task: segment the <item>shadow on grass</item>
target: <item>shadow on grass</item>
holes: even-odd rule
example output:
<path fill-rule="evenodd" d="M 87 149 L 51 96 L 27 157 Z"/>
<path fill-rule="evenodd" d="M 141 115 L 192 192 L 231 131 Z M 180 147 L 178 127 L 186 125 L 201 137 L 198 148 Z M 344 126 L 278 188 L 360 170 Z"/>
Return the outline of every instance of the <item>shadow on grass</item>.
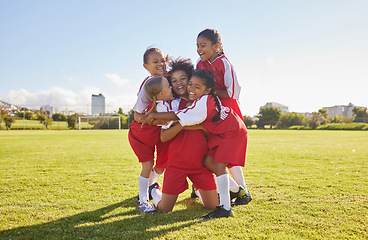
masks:
<path fill-rule="evenodd" d="M 0 232 L 0 239 L 89 239 L 93 238 L 98 239 L 150 239 L 162 236 L 169 232 L 179 230 L 201 222 L 199 214 L 209 212 L 205 208 L 201 207 L 203 211 L 198 211 L 199 203 L 194 203 L 193 200 L 184 200 L 177 203 L 187 205 L 187 209 L 166 213 L 147 214 L 139 212 L 136 208 L 136 197 L 132 197 L 121 202 L 102 208 L 93 211 L 85 212 L 63 218 L 53 221 L 36 225 L 20 227 Z M 118 208 L 123 208 L 120 212 Z M 113 211 L 118 213 L 111 214 Z"/>

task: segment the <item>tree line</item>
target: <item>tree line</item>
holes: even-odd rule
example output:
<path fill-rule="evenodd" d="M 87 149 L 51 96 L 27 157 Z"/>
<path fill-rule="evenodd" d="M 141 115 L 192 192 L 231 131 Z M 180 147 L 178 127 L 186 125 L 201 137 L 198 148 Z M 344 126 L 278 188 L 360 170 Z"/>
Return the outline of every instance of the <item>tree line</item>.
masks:
<path fill-rule="evenodd" d="M 256 116 L 256 120 L 249 116 L 244 116 L 244 122 L 249 129 L 254 125 L 256 125 L 258 129 L 264 129 L 268 125 L 270 129 L 274 128 L 281 129 L 288 128 L 292 126 L 305 126 L 311 129 L 315 129 L 319 126 L 329 123 L 340 123 L 363 122 L 368 122 L 368 112 L 367 108 L 353 108 L 353 117 L 351 118 L 340 116 L 328 117 L 327 110 L 323 109 L 320 109 L 316 112 L 312 112 L 311 116 L 307 117 L 299 113 L 294 112 L 284 113 L 278 108 L 270 106 L 268 107 L 260 108 L 258 115 Z"/>
<path fill-rule="evenodd" d="M 61 113 L 56 113 L 51 116 L 49 111 L 37 110 L 31 110 L 26 108 L 22 108 L 19 112 L 11 115 L 9 111 L 3 110 L 0 109 L 0 125 L 3 121 L 6 128 L 10 131 L 11 125 L 18 119 L 33 120 L 37 120 L 48 129 L 54 122 L 67 122 L 68 129 L 77 129 L 78 122 L 80 114 L 79 116 L 77 113 L 70 115 L 65 115 Z M 115 118 L 110 120 L 108 124 L 106 119 L 94 119 L 92 116 L 89 123 L 93 129 L 105 129 L 109 128 L 118 129 L 119 120 Z M 130 122 L 134 119 L 134 116 L 129 116 L 134 113 L 131 111 L 127 114 L 122 111 L 122 108 L 119 108 L 118 112 L 117 112 L 108 116 L 119 116 L 120 118 L 121 129 L 127 129 Z"/>

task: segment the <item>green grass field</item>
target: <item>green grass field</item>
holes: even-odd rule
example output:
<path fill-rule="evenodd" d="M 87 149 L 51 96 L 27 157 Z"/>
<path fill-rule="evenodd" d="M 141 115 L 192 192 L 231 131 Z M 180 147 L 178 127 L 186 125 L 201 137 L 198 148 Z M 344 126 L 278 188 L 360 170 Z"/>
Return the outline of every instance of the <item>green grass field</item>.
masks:
<path fill-rule="evenodd" d="M 189 189 L 181 195 L 172 213 L 144 214 L 136 210 L 136 197 L 138 193 L 138 176 L 140 172 L 140 165 L 129 145 L 127 138 L 127 130 L 71 131 L 7 131 L 1 130 L 0 138 L 0 239 L 368 239 L 368 133 L 364 131 L 330 131 L 250 130 L 246 166 L 243 170 L 248 187 L 254 197 L 250 205 L 234 207 L 234 218 L 207 220 L 201 220 L 200 216 L 210 211 L 201 206 L 199 200 L 191 199 Z"/>

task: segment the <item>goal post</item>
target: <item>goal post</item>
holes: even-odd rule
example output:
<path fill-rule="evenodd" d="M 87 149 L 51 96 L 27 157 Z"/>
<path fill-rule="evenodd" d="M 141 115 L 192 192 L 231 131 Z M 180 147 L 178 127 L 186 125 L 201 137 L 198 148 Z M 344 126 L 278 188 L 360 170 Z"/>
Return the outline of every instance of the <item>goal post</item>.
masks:
<path fill-rule="evenodd" d="M 79 126 L 79 130 L 86 129 L 121 129 L 121 120 L 120 116 L 79 116 L 78 120 Z"/>

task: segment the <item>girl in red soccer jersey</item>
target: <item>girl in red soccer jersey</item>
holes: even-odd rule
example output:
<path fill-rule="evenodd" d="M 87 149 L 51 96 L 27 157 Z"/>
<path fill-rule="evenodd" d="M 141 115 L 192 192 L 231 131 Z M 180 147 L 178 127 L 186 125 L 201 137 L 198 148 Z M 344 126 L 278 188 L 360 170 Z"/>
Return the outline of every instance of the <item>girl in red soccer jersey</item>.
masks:
<path fill-rule="evenodd" d="M 179 194 L 188 188 L 187 177 L 191 180 L 198 189 L 200 199 L 204 206 L 210 209 L 214 209 L 218 204 L 218 197 L 213 173 L 203 166 L 203 159 L 206 155 L 208 151 L 208 144 L 203 130 L 196 130 L 188 131 L 184 130 L 177 134 L 171 141 L 169 149 L 169 155 L 164 177 L 163 184 L 162 193 L 158 188 L 150 187 L 150 192 L 156 205 L 158 210 L 168 212 L 172 211 Z M 190 59 L 176 59 L 169 63 L 171 70 L 169 73 L 169 78 L 172 84 L 174 94 L 177 98 L 171 102 L 172 110 L 176 111 L 180 109 L 184 109 L 187 105 L 189 98 L 187 89 L 188 81 L 192 74 L 194 69 Z M 163 141 L 167 140 L 165 134 L 167 130 L 162 129 L 161 137 Z"/>
<path fill-rule="evenodd" d="M 233 214 L 231 207 L 229 188 L 229 177 L 226 170 L 226 166 L 230 163 L 237 166 L 244 166 L 245 160 L 247 140 L 247 129 L 241 118 L 230 108 L 221 106 L 219 99 L 214 95 L 215 83 L 214 75 L 211 71 L 205 70 L 196 70 L 193 74 L 188 85 L 189 99 L 193 101 L 191 106 L 183 110 L 167 113 L 155 113 L 148 115 L 145 121 L 149 124 L 154 120 L 179 120 L 179 122 L 168 129 L 170 136 L 174 136 L 180 132 L 185 126 L 190 126 L 200 124 L 209 132 L 208 137 L 208 143 L 211 154 L 214 158 L 213 168 L 217 178 L 219 197 L 220 195 L 220 205 L 213 211 L 201 217 L 204 218 L 215 218 L 232 216 Z"/>
<path fill-rule="evenodd" d="M 147 109 L 152 100 L 146 94 L 144 88 L 145 83 L 151 78 L 155 76 L 163 76 L 166 72 L 166 58 L 160 49 L 154 48 L 148 48 L 144 54 L 143 59 L 143 65 L 146 70 L 148 70 L 151 75 L 144 80 L 140 88 L 137 101 L 133 108 L 134 114 L 134 120 L 131 125 L 128 136 L 130 144 L 139 161 L 142 165 L 142 169 L 139 178 L 139 199 L 138 210 L 147 213 L 152 213 L 156 211 L 152 203 L 149 202 L 148 189 L 151 184 L 157 181 L 157 180 L 164 170 L 167 155 L 165 156 L 168 146 L 167 144 L 163 144 L 160 140 L 160 132 L 161 130 L 159 126 L 142 125 L 141 122 L 144 120 Z M 153 170 L 154 160 L 154 153 L 157 148 L 157 156 L 155 168 Z"/>
<path fill-rule="evenodd" d="M 232 108 L 242 120 L 243 118 L 238 103 L 241 88 L 237 79 L 236 74 L 232 65 L 227 58 L 224 53 L 222 45 L 222 39 L 220 33 L 214 29 L 205 29 L 197 35 L 197 52 L 200 57 L 197 63 L 196 69 L 207 69 L 214 73 L 216 82 L 215 90 L 215 94 L 220 98 L 222 105 Z M 241 187 L 236 187 L 236 185 L 231 184 L 231 194 L 232 198 L 236 199 L 234 203 L 236 205 L 246 205 L 251 199 L 250 195 L 247 195 L 247 190 L 242 170 L 240 166 L 235 166 L 230 164 L 228 167 L 229 171 L 236 182 Z M 211 170 L 213 170 L 213 158 L 209 155 L 204 162 L 205 166 Z"/>

